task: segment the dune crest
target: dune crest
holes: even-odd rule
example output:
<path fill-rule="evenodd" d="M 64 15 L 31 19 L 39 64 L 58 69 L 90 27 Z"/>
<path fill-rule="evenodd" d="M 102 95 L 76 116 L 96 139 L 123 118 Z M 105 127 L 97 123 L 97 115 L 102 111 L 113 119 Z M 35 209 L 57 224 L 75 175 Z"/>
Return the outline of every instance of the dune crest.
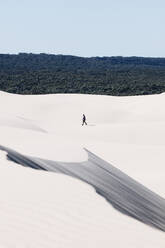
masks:
<path fill-rule="evenodd" d="M 102 196 L 111 204 L 117 209 L 121 212 L 138 220 L 148 225 L 152 226 L 165 232 L 165 199 L 156 194 L 145 187 L 131 178 L 121 171 L 89 151 L 85 149 L 88 154 L 88 160 L 84 162 L 78 163 L 72 162 L 74 163 L 59 162 L 26 156 L 19 153 L 13 150 L 0 146 L 0 149 L 7 152 L 7 157 L 11 160 L 20 164 L 26 166 L 36 169 L 38 169 L 60 173 L 79 179 L 89 184 L 95 188 L 96 192 Z"/>

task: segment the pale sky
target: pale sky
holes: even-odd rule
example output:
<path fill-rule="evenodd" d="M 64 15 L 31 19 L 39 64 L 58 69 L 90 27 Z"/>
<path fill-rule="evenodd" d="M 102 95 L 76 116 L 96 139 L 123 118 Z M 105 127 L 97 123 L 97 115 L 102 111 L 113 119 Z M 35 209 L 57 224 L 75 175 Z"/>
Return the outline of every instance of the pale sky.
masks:
<path fill-rule="evenodd" d="M 161 57 L 165 57 L 165 0 L 75 0 L 0 0 L 0 53 L 12 53 L 27 52 L 40 53 L 67 54 L 87 57 L 96 56 L 138 56 Z"/>

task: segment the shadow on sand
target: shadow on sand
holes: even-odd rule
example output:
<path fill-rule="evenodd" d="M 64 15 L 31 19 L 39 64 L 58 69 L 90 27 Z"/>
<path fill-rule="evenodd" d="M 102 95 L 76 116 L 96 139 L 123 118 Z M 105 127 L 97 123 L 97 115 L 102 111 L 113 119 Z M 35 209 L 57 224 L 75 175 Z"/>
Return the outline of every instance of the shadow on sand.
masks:
<path fill-rule="evenodd" d="M 7 158 L 19 164 L 33 168 L 43 170 L 50 171 L 58 173 L 62 173 L 81 180 L 91 185 L 95 188 L 96 192 L 102 196 L 115 208 L 121 212 L 138 220 L 146 224 L 156 228 L 165 232 L 165 199 L 156 194 L 121 171 L 89 151 L 85 149 L 88 154 L 88 160 L 80 163 L 73 163 L 59 162 L 33 157 L 23 155 L 11 149 L 1 146 L 0 145 L 0 150 L 7 151 Z"/>

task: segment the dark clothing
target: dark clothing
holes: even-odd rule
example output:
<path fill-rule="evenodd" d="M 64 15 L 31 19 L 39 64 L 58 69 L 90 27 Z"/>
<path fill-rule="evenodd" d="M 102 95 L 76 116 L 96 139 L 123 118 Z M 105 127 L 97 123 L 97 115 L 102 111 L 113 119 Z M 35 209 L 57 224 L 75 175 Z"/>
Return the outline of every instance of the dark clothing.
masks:
<path fill-rule="evenodd" d="M 86 118 L 85 114 L 84 116 L 83 114 L 82 125 L 83 127 L 84 124 L 87 125 Z"/>

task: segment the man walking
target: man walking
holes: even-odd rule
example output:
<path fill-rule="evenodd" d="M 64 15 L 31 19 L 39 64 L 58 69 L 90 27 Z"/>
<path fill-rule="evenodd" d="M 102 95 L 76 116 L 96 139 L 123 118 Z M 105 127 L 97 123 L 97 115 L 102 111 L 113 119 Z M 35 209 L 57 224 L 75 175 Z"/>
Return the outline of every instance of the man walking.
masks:
<path fill-rule="evenodd" d="M 82 123 L 82 127 L 84 124 L 87 125 L 86 118 L 87 117 L 83 114 Z"/>

